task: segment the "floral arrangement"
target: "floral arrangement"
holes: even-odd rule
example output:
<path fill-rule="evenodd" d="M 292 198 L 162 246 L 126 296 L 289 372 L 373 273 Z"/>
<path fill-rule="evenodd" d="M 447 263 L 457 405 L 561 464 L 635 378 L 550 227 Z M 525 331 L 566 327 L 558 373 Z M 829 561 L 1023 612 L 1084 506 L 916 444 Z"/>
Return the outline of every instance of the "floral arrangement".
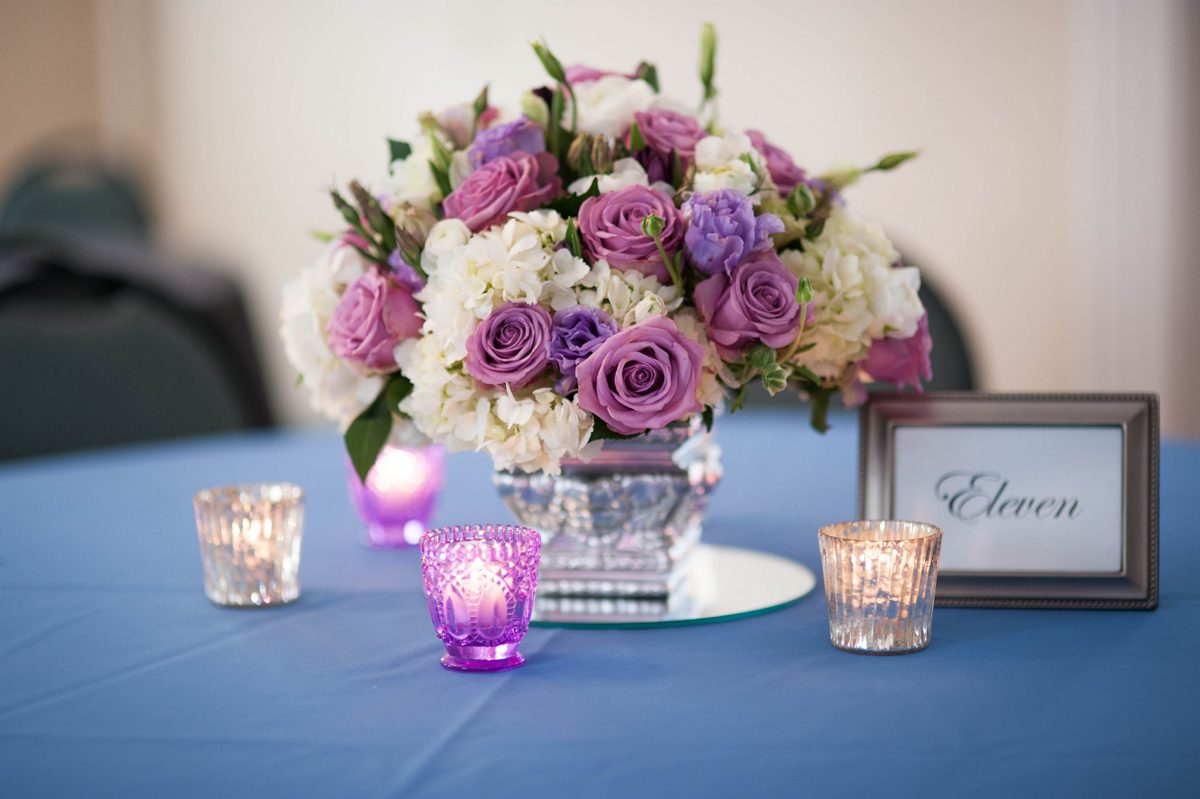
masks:
<path fill-rule="evenodd" d="M 390 141 L 390 171 L 376 182 L 330 193 L 346 225 L 318 261 L 284 289 L 281 336 L 315 408 L 342 424 L 351 461 L 364 476 L 385 443 L 440 442 L 452 450 L 485 450 L 498 468 L 556 473 L 564 459 L 588 459 L 606 439 L 631 437 L 699 416 L 707 426 L 722 405 L 735 413 L 756 380 L 773 395 L 791 389 L 810 400 L 814 427 L 823 431 L 831 396 L 840 391 L 849 405 L 863 402 L 865 381 L 917 385 L 930 378 L 930 344 L 916 268 L 906 267 L 879 225 L 861 219 L 844 204 L 844 189 L 867 172 L 891 170 L 915 154 L 891 154 L 870 167 L 813 176 L 758 131 L 723 128 L 716 116 L 715 35 L 707 25 L 702 39 L 700 108 L 692 111 L 660 94 L 656 68 L 645 62 L 626 75 L 577 65 L 567 68 L 541 42 L 532 46 L 551 80 L 523 96 L 520 114 L 507 118 L 490 104 L 486 87 L 474 102 L 420 117 L 420 133 L 409 142 Z"/>

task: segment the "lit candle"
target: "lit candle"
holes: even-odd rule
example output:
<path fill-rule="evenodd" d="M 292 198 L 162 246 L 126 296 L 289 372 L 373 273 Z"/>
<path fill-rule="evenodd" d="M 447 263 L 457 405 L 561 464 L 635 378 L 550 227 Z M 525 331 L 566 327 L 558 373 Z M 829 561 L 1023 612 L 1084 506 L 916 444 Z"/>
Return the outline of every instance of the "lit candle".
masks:
<path fill-rule="evenodd" d="M 898 521 L 858 521 L 826 526 L 819 531 L 829 617 L 831 643 L 847 651 L 874 653 L 901 653 L 922 650 L 930 639 L 941 531 L 932 525 Z"/>
<path fill-rule="evenodd" d="M 428 531 L 420 538 L 425 593 L 436 633 L 448 652 L 441 661 L 447 669 L 470 671 L 501 671 L 517 667 L 525 661 L 517 648 L 528 628 L 536 590 L 541 541 L 540 534 L 528 528 L 503 525 L 469 525 Z"/>
<path fill-rule="evenodd" d="M 296 486 L 288 484 L 262 484 L 221 487 L 199 491 L 194 498 L 197 527 L 205 573 L 205 593 L 214 604 L 230 606 L 270 606 L 288 603 L 298 598 L 300 590 L 298 576 L 303 523 L 303 491 Z"/>
<path fill-rule="evenodd" d="M 348 482 L 352 501 L 360 517 L 367 527 L 368 545 L 382 548 L 416 546 L 431 516 L 444 479 L 444 451 L 441 447 L 409 448 L 384 446 L 363 484 L 348 461 Z"/>

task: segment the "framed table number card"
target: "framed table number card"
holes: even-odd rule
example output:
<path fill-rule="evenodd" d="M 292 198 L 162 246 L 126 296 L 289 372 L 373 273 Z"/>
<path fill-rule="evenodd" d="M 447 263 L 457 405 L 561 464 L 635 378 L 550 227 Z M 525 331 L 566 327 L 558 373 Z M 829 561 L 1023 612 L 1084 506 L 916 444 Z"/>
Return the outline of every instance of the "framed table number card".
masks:
<path fill-rule="evenodd" d="M 1158 601 L 1158 408 L 1156 395 L 1098 394 L 1072 395 L 996 395 L 965 393 L 877 394 L 861 409 L 860 512 L 863 519 L 900 519 L 932 523 L 944 529 L 936 599 L 938 606 L 974 606 L 1154 610 Z"/>

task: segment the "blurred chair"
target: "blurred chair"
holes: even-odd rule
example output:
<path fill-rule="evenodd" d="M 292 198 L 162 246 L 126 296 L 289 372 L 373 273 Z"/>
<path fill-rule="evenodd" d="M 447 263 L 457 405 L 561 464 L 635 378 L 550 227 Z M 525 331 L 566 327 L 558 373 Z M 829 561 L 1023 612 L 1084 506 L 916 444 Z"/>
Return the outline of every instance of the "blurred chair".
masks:
<path fill-rule="evenodd" d="M 45 161 L 30 167 L 12 183 L 0 205 L 0 236 L 84 236 L 124 240 L 146 240 L 150 231 L 150 215 L 133 178 L 117 169 L 99 163 L 82 160 Z"/>
<path fill-rule="evenodd" d="M 210 270 L 165 259 L 143 248 L 84 241 L 8 240 L 0 245 L 0 459 L 270 425 L 272 420 L 252 334 L 239 289 L 234 282 Z"/>

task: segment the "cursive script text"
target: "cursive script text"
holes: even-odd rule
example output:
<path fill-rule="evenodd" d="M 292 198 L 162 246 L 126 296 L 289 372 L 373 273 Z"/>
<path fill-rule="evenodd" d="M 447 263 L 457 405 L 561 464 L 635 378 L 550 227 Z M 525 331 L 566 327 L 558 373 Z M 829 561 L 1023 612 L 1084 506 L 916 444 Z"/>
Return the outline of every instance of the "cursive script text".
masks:
<path fill-rule="evenodd" d="M 1082 512 L 1078 498 L 1069 497 L 1053 497 L 1017 496 L 1010 492 L 1008 480 L 996 472 L 953 471 L 943 475 L 936 483 L 935 490 L 938 500 L 945 502 L 950 515 L 967 522 L 973 522 L 983 519 L 1021 519 L 1030 518 L 1045 520 L 1065 518 L 1074 519 Z"/>

